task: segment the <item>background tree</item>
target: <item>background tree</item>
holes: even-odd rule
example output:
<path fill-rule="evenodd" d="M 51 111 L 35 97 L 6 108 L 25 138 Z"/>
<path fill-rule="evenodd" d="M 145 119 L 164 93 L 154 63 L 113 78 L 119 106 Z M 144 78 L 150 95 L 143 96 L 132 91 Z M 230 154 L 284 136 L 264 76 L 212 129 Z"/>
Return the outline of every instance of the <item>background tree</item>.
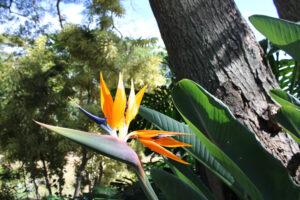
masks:
<path fill-rule="evenodd" d="M 72 105 L 73 101 L 95 114 L 99 114 L 99 72 L 102 71 L 109 85 L 115 85 L 119 72 L 125 73 L 124 79 L 129 87 L 130 79 L 134 79 L 137 88 L 147 84 L 149 92 L 153 93 L 155 88 L 166 84 L 165 72 L 161 66 L 163 55 L 157 51 L 156 39 L 139 39 L 123 38 L 116 30 L 113 23 L 114 17 L 121 16 L 125 11 L 118 0 L 100 1 L 79 1 L 85 8 L 85 15 L 88 22 L 84 25 L 76 25 L 70 24 L 65 20 L 63 15 L 58 13 L 60 5 L 72 1 L 43 1 L 39 2 L 14 0 L 1 2 L 1 22 L 9 24 L 16 23 L 18 29 L 11 29 L 0 35 L 0 63 L 1 67 L 0 72 L 1 81 L 0 85 L 1 111 L 0 120 L 1 134 L 0 151 L 12 164 L 19 161 L 23 164 L 23 168 L 30 179 L 35 189 L 37 199 L 41 196 L 40 189 L 45 186 L 49 194 L 66 195 L 63 191 L 65 182 L 64 175 L 67 155 L 72 155 L 80 158 L 76 165 L 76 177 L 73 196 L 82 196 L 83 187 L 87 186 L 91 188 L 98 184 L 108 185 L 116 179 L 122 177 L 125 173 L 112 173 L 116 171 L 124 171 L 125 167 L 102 157 L 94 159 L 95 155 L 91 152 L 59 137 L 45 134 L 45 130 L 41 129 L 33 123 L 32 119 L 88 131 L 99 131 L 98 127 L 91 122 Z M 50 25 L 44 26 L 42 18 L 46 15 L 57 15 L 62 29 L 48 32 Z M 86 178 L 92 171 L 96 172 L 90 180 Z M 45 184 L 38 184 L 42 179 Z M 8 47 L 13 52 L 7 51 Z"/>
<path fill-rule="evenodd" d="M 277 12 L 280 18 L 291 21 L 295 21 L 296 22 L 300 21 L 300 15 L 299 11 L 300 7 L 300 2 L 296 0 L 290 0 L 286 1 L 282 0 L 273 0 L 275 6 L 277 10 Z"/>
<path fill-rule="evenodd" d="M 63 15 L 61 7 L 70 3 L 75 3 L 80 4 L 86 8 L 82 14 L 85 20 L 84 24 L 88 27 L 95 22 L 97 26 L 103 29 L 113 28 L 113 21 L 114 17 L 119 17 L 123 15 L 125 11 L 119 0 L 104 0 L 106 1 L 95 0 L 91 1 L 87 0 L 76 1 L 72 0 L 60 0 L 52 1 L 46 0 L 42 1 L 20 0 L 5 0 L 0 2 L 0 24 L 4 25 L 9 24 L 5 28 L 6 33 L 16 34 L 28 37 L 35 37 L 38 35 L 57 31 L 49 20 L 48 17 L 53 17 L 57 19 L 61 28 L 63 28 L 65 23 L 68 23 L 65 16 Z M 10 26 L 9 23 L 14 24 L 14 27 Z"/>

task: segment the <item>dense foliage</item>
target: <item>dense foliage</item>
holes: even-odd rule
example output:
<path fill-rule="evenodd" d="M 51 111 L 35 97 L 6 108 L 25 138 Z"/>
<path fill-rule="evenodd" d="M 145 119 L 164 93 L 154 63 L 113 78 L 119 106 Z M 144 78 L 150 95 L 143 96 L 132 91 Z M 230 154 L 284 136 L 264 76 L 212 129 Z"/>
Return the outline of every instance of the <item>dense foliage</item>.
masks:
<path fill-rule="evenodd" d="M 20 182 L 20 187 L 25 188 L 30 197 L 39 198 L 47 194 L 73 197 L 82 194 L 83 188 L 88 185 L 91 193 L 93 187 L 99 184 L 106 186 L 115 183 L 117 188 L 122 188 L 129 184 L 125 181 L 118 181 L 126 177 L 132 184 L 136 178 L 126 168 L 126 166 L 107 159 L 55 135 L 50 135 L 34 124 L 32 120 L 39 120 L 89 131 L 98 131 L 98 127 L 90 122 L 74 108 L 74 102 L 95 113 L 99 113 L 99 71 L 108 74 L 110 87 L 117 80 L 117 76 L 120 71 L 125 73 L 126 88 L 130 83 L 130 79 L 134 78 L 136 86 L 148 85 L 149 100 L 155 96 L 158 87 L 166 87 L 167 81 L 165 75 L 166 69 L 161 63 L 165 54 L 156 46 L 156 39 L 134 39 L 121 37 L 113 27 L 113 17 L 122 15 L 124 10 L 119 1 L 91 1 L 82 2 L 88 12 L 90 23 L 96 22 L 96 26 L 90 27 L 63 22 L 62 29 L 48 32 L 42 22 L 34 19 L 40 19 L 48 13 L 57 14 L 50 8 L 44 6 L 55 6 L 55 4 L 40 2 L 24 1 L 7 1 L 0 5 L 1 10 L 1 21 L 9 24 L 15 23 L 21 27 L 16 30 L 9 29 L 5 33 L 0 35 L 0 77 L 1 81 L 0 86 L 1 109 L 0 120 L 1 137 L 0 146 L 2 156 L 0 165 L 7 166 L 24 175 L 24 183 Z M 1 186 L 3 195 L 9 192 L 7 184 Z M 65 175 L 68 170 L 73 170 L 77 170 L 67 177 Z M 137 144 L 133 144 L 138 149 L 142 153 L 142 148 Z M 25 19 L 24 24 L 18 24 L 20 19 Z M 15 184 L 17 179 L 9 181 Z M 37 13 L 31 11 L 36 8 Z M 12 6 L 6 4 L 12 2 Z M 143 124 L 141 120 L 139 127 Z"/>
<path fill-rule="evenodd" d="M 115 17 L 123 17 L 125 11 L 120 0 L 45 1 L 17 0 L 0 1 L 0 22 L 5 30 L 0 37 L 0 199 L 17 199 L 36 198 L 61 199 L 72 198 L 93 199 L 97 198 L 112 199 L 158 199 L 218 199 L 204 174 L 199 175 L 199 168 L 204 168 L 215 176 L 230 192 L 231 197 L 242 199 L 300 199 L 299 186 L 295 184 L 282 164 L 264 149 L 259 143 L 252 132 L 242 125 L 232 114 L 224 103 L 214 97 L 198 84 L 188 80 L 183 80 L 175 84 L 168 66 L 166 53 L 159 48 L 155 38 L 144 38 L 136 39 L 123 37 L 114 24 Z M 128 145 L 116 140 L 86 132 L 105 132 L 99 126 L 91 121 L 78 110 L 77 105 L 99 116 L 104 117 L 100 110 L 99 73 L 105 74 L 109 88 L 115 93 L 119 73 L 123 72 L 126 91 L 129 91 L 131 80 L 138 89 L 148 85 L 140 111 L 140 115 L 132 122 L 129 131 L 157 128 L 161 130 L 185 133 L 186 135 L 173 137 L 192 146 L 170 151 L 190 163 L 189 167 L 168 159 L 163 159 L 142 146 L 139 142 L 131 140 Z M 283 91 L 278 89 L 270 91 L 270 95 L 280 106 L 273 117 L 299 144 L 300 135 L 299 126 L 300 122 L 299 99 L 300 82 L 299 63 L 299 45 L 300 31 L 299 24 L 262 16 L 255 16 L 250 19 L 254 24 L 269 40 L 261 43 L 264 48 L 266 61 L 271 67 Z M 83 15 L 85 20 L 83 24 L 71 24 L 61 13 L 63 7 L 73 3 L 80 4 L 84 9 Z M 35 124 L 33 120 L 39 121 L 59 126 L 42 125 L 60 134 L 53 134 Z M 46 19 L 50 16 L 56 18 L 59 27 Z M 165 135 L 158 134 L 150 140 L 156 141 Z M 282 50 L 292 57 L 282 59 Z M 128 158 L 128 154 L 135 155 L 135 151 L 138 159 Z M 78 143 L 74 143 L 60 136 L 62 135 Z M 136 163 L 141 160 L 141 167 Z M 167 151 L 161 151 L 164 156 Z"/>

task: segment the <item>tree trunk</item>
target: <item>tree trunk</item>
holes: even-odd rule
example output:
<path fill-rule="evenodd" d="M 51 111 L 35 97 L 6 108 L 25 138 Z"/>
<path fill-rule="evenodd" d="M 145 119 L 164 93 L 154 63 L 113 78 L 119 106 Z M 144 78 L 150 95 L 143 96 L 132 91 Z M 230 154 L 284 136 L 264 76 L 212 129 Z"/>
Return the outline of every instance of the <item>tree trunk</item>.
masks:
<path fill-rule="evenodd" d="M 50 181 L 48 176 L 48 172 L 46 163 L 44 159 L 42 157 L 41 159 L 43 166 L 43 174 L 45 179 L 46 185 L 46 187 L 49 193 L 49 195 L 52 195 L 52 191 Z"/>
<path fill-rule="evenodd" d="M 40 196 L 37 183 L 36 184 L 36 180 L 34 176 L 32 179 L 35 190 L 36 199 L 39 200 L 41 199 Z"/>
<path fill-rule="evenodd" d="M 58 184 L 59 182 L 58 187 L 58 192 L 60 196 L 64 195 L 62 193 L 65 182 L 65 180 L 63 176 L 64 176 L 64 173 L 61 171 L 59 171 L 58 176 Z"/>
<path fill-rule="evenodd" d="M 199 83 L 203 86 L 211 93 L 228 105 L 231 110 L 238 119 L 254 132 L 265 148 L 281 161 L 286 167 L 295 153 L 299 152 L 299 147 L 291 138 L 284 133 L 279 131 L 278 127 L 269 118 L 270 114 L 275 106 L 272 102 L 268 94 L 270 89 L 278 87 L 277 82 L 270 69 L 270 67 L 263 63 L 262 52 L 253 35 L 250 29 L 238 10 L 233 0 L 212 0 L 208 1 L 204 0 L 178 0 L 174 1 L 164 0 L 150 0 L 150 4 L 157 21 L 161 34 L 168 52 L 171 67 L 177 79 L 188 78 L 193 80 Z"/>
<path fill-rule="evenodd" d="M 22 170 L 23 174 L 22 172 L 23 177 L 23 181 L 26 193 L 26 197 L 28 200 L 28 193 L 29 195 L 28 190 L 29 192 L 28 187 L 26 181 L 27 179 L 26 175 L 26 171 L 24 167 L 25 166 L 22 166 Z"/>
<path fill-rule="evenodd" d="M 95 179 L 92 187 L 94 187 L 98 185 L 99 184 L 101 184 L 101 182 L 103 175 L 103 161 L 101 161 L 103 160 L 99 161 L 98 168 L 98 174 Z"/>
<path fill-rule="evenodd" d="M 76 181 L 74 194 L 74 198 L 76 198 L 80 196 L 81 192 L 81 188 L 84 175 L 84 171 L 88 160 L 87 153 L 86 147 L 85 149 L 83 146 L 82 153 L 82 158 L 81 163 L 77 171 L 76 176 Z"/>
<path fill-rule="evenodd" d="M 283 19 L 296 22 L 300 21 L 300 1 L 298 0 L 273 0 L 275 6 L 277 10 L 278 16 Z"/>
<path fill-rule="evenodd" d="M 98 166 L 99 171 L 98 178 L 98 182 L 96 182 L 100 184 L 102 180 L 103 174 L 103 163 L 101 160 L 99 163 L 99 168 Z"/>

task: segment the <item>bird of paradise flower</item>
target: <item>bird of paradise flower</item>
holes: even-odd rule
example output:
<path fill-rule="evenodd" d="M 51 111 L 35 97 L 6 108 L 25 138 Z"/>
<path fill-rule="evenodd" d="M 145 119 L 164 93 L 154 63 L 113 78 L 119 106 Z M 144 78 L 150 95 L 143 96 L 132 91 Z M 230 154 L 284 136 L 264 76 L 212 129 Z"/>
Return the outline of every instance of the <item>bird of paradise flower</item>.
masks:
<path fill-rule="evenodd" d="M 88 112 L 79 106 L 78 106 L 81 111 L 91 119 L 100 125 L 109 135 L 101 135 L 65 128 L 44 124 L 36 121 L 39 125 L 58 133 L 70 139 L 93 149 L 109 157 L 111 157 L 133 166 L 142 184 L 142 187 L 149 199 L 158 199 L 147 179 L 145 176 L 143 168 L 137 155 L 132 148 L 128 146 L 127 141 L 130 139 L 137 139 L 145 146 L 153 151 L 183 164 L 189 164 L 164 147 L 169 147 L 173 148 L 178 147 L 188 147 L 192 145 L 175 140 L 172 136 L 181 135 L 185 135 L 184 133 L 172 132 L 160 130 L 136 130 L 128 133 L 130 123 L 135 118 L 138 113 L 141 102 L 146 89 L 145 85 L 136 95 L 134 88 L 133 81 L 131 81 L 131 89 L 127 101 L 121 72 L 120 74 L 116 94 L 114 100 L 103 78 L 102 73 L 100 73 L 100 96 L 101 108 L 105 118 L 101 118 Z"/>

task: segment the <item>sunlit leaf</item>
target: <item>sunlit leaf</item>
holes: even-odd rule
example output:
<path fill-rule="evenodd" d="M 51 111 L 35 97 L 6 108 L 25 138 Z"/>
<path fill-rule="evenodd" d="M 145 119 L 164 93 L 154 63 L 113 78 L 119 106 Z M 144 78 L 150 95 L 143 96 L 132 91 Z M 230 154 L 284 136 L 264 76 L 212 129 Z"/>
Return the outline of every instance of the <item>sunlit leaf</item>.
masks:
<path fill-rule="evenodd" d="M 190 80 L 181 80 L 174 89 L 173 95 L 174 101 L 176 106 L 190 127 L 195 131 L 199 130 L 207 135 L 224 153 L 230 157 L 249 178 L 255 185 L 262 195 L 264 199 L 280 200 L 285 199 L 300 199 L 300 190 L 293 182 L 287 171 L 281 163 L 281 162 L 268 153 L 256 139 L 254 134 L 237 120 L 229 110 L 228 107 L 209 93 L 199 85 Z M 254 195 L 255 190 L 249 190 L 249 194 L 252 199 L 257 199 Z"/>
<path fill-rule="evenodd" d="M 293 22 L 262 15 L 252 15 L 249 19 L 250 21 L 258 31 L 259 31 L 265 36 L 274 44 L 285 51 L 289 54 L 296 60 L 300 63 L 300 24 Z"/>

